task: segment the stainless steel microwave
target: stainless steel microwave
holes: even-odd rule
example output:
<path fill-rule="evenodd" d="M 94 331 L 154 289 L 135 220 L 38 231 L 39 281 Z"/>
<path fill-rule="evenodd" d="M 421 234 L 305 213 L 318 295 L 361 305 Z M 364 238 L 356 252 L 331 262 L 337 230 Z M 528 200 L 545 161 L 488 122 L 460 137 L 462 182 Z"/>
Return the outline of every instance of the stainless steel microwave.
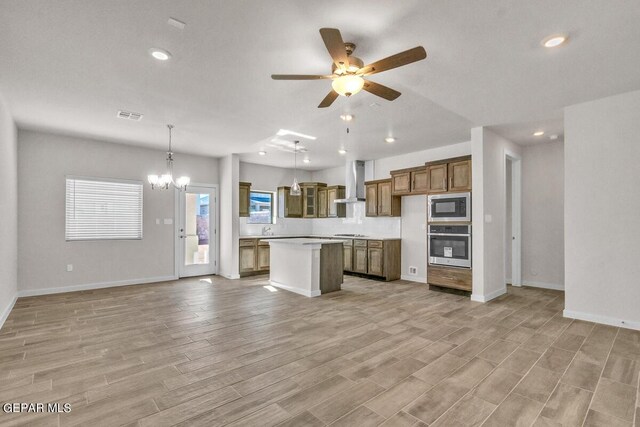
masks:
<path fill-rule="evenodd" d="M 428 196 L 428 222 L 451 222 L 455 221 L 462 222 L 467 222 L 471 221 L 471 192 L 465 192 L 463 193 L 452 193 L 433 195 Z"/>

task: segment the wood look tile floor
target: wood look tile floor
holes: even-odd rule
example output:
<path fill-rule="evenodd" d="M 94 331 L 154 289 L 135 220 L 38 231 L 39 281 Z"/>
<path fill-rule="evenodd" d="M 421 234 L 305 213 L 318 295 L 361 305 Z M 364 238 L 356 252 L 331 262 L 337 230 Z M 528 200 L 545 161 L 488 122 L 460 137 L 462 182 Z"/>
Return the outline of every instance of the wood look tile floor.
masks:
<path fill-rule="evenodd" d="M 473 303 L 466 297 L 431 291 L 426 286 L 402 281 L 387 283 L 347 277 L 342 291 L 311 299 L 269 287 L 266 276 L 234 281 L 212 277 L 19 299 L 0 333 L 0 402 L 59 402 L 72 404 L 70 414 L 0 413 L 0 425 L 274 426 L 477 426 L 627 426 L 640 425 L 638 389 L 640 366 L 640 332 L 562 318 L 563 292 L 530 288 L 509 288 L 508 294 L 487 304 Z"/>

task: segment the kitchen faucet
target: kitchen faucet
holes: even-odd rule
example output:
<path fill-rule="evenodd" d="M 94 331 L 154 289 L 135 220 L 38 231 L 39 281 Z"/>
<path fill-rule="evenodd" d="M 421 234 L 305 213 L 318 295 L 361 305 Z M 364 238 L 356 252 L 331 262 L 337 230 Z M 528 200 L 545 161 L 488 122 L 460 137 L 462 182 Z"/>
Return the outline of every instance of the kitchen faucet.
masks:
<path fill-rule="evenodd" d="M 262 229 L 262 233 L 263 237 L 265 235 L 270 235 L 267 233 L 270 233 L 272 229 L 271 227 L 264 226 Z"/>

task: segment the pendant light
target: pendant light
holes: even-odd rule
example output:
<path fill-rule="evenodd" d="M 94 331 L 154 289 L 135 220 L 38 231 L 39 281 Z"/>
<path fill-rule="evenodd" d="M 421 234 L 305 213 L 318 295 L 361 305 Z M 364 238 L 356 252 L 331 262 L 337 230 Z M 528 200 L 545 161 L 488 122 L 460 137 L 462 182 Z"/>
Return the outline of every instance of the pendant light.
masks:
<path fill-rule="evenodd" d="M 293 183 L 290 190 L 290 195 L 295 196 L 300 196 L 301 194 L 301 189 L 297 179 L 297 147 L 299 143 L 299 141 L 294 141 L 294 176 Z"/>
<path fill-rule="evenodd" d="M 174 126 L 168 123 L 167 127 L 169 130 L 169 149 L 167 152 L 167 160 L 166 158 L 167 170 L 162 176 L 154 175 L 148 175 L 148 181 L 152 189 L 159 189 L 164 190 L 169 189 L 170 185 L 177 189 L 185 191 L 190 182 L 190 178 L 187 176 L 182 176 L 177 179 L 177 181 L 174 181 L 173 176 L 173 164 L 172 139 L 172 130 Z"/>

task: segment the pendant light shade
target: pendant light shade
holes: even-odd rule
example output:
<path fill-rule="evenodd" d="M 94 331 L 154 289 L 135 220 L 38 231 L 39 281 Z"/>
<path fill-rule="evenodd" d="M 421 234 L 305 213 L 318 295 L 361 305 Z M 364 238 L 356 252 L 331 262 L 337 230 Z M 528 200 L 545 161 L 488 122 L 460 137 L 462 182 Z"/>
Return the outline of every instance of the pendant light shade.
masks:
<path fill-rule="evenodd" d="M 290 189 L 290 195 L 295 196 L 300 196 L 301 194 L 301 189 L 297 179 L 297 147 L 299 143 L 299 141 L 294 141 L 294 177 L 292 185 Z"/>

